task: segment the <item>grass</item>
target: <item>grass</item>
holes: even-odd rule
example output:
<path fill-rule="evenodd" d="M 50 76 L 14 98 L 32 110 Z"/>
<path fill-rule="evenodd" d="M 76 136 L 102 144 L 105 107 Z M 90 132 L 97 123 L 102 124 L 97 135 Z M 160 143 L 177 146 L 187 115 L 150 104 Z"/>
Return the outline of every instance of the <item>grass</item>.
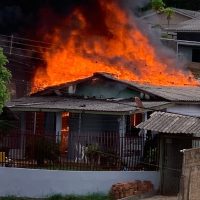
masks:
<path fill-rule="evenodd" d="M 68 196 L 55 195 L 48 198 L 48 200 L 110 200 L 110 198 L 108 196 L 100 194 L 92 194 L 94 195 L 79 196 L 72 195 Z"/>
<path fill-rule="evenodd" d="M 73 195 L 64 196 L 60 195 L 55 195 L 45 198 L 38 198 L 41 200 L 110 200 L 112 199 L 108 196 L 103 194 L 92 194 L 90 195 L 83 196 Z M 0 197 L 0 200 L 34 200 L 31 198 L 24 198 L 12 196 L 7 196 L 9 197 Z"/>

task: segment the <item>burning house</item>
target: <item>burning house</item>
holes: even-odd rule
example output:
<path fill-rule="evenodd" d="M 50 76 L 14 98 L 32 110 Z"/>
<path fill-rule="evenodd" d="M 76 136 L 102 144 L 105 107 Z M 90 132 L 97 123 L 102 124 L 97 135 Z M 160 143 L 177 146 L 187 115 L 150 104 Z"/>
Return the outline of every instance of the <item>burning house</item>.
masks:
<path fill-rule="evenodd" d="M 22 149 L 18 153 L 21 159 L 26 157 L 24 157 L 29 148 L 29 143 L 35 136 L 51 138 L 52 141 L 59 145 L 59 155 L 56 156 L 65 167 L 72 163 L 80 163 L 79 167 L 83 167 L 82 164 L 94 164 L 90 157 L 88 152 L 100 153 L 95 163 L 96 167 L 120 169 L 155 169 L 158 164 L 158 140 L 155 135 L 150 133 L 140 132 L 135 128 L 139 123 L 148 119 L 150 113 L 156 110 L 160 110 L 174 112 L 178 112 L 184 114 L 194 111 L 192 115 L 199 114 L 200 91 L 199 87 L 174 87 L 154 86 L 144 85 L 128 81 L 119 80 L 109 74 L 103 73 L 97 73 L 92 76 L 87 78 L 68 83 L 50 87 L 32 94 L 31 96 L 11 101 L 7 105 L 8 108 L 19 113 L 20 121 L 18 129 L 18 133 L 24 139 L 20 142 Z M 28 158 L 36 159 L 35 154 Z M 45 160 L 52 160 L 49 157 Z M 106 161 L 106 156 L 110 158 Z M 135 103 L 134 98 L 137 99 Z"/>
<path fill-rule="evenodd" d="M 121 81 L 108 74 L 102 73 L 97 73 L 92 76 L 84 79 L 48 88 L 33 94 L 31 96 L 11 101 L 6 105 L 13 111 L 18 112 L 21 120 L 18 128 L 18 133 L 25 137 L 37 135 L 47 136 L 53 136 L 55 142 L 59 143 L 62 156 L 70 162 L 78 162 L 83 163 L 87 162 L 87 150 L 90 148 L 97 148 L 96 151 L 104 152 L 105 155 L 110 153 L 118 163 L 115 163 L 115 167 L 131 169 L 139 167 L 143 155 L 144 139 L 144 135 L 139 133 L 134 127 L 148 116 L 148 111 L 165 109 L 171 106 L 171 102 L 157 96 L 144 91 L 136 85 L 132 84 L 125 81 Z M 143 102 L 135 103 L 133 97 L 141 98 Z M 130 152 L 135 152 L 133 156 Z M 22 151 L 20 155 L 24 156 Z M 153 158 L 156 162 L 156 157 Z"/>

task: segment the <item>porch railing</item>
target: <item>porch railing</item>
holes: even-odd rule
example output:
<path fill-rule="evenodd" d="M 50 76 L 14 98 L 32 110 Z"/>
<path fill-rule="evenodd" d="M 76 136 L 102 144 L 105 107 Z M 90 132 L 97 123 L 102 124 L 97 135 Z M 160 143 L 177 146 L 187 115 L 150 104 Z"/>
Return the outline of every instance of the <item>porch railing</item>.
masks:
<path fill-rule="evenodd" d="M 24 134 L 13 133 L 1 134 L 0 137 L 0 165 L 2 166 L 24 168 L 42 168 L 47 169 L 70 170 L 156 170 L 158 165 L 159 150 L 158 143 L 158 139 L 155 137 L 148 138 L 143 134 L 135 136 L 127 133 L 125 136 L 119 136 L 119 133 L 112 132 L 90 133 L 70 133 L 68 137 L 62 137 L 62 133 L 56 134 L 32 134 L 28 132 L 24 132 Z"/>

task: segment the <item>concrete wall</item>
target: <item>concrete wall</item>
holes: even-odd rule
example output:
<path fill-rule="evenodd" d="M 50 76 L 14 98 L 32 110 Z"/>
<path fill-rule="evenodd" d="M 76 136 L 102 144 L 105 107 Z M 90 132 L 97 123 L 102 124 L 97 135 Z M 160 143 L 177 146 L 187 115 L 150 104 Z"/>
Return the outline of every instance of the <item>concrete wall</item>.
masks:
<path fill-rule="evenodd" d="M 108 193 L 113 183 L 137 180 L 150 180 L 154 185 L 155 189 L 158 189 L 160 180 L 159 172 L 135 171 L 115 171 L 109 172 L 101 171 L 103 172 L 75 171 L 60 171 L 54 170 L 52 171 L 48 170 L 26 169 L 10 168 L 0 167 L 0 196 L 5 196 L 12 195 L 26 197 L 42 197 L 49 196 L 55 194 L 64 194 L 62 195 L 71 194 L 84 194 L 100 192 L 101 193 Z"/>
<path fill-rule="evenodd" d="M 188 105 L 184 104 L 186 105 L 182 104 L 184 105 L 176 105 L 173 107 L 167 109 L 168 112 L 172 112 L 175 113 L 188 115 L 192 116 L 196 116 L 199 117 L 200 115 L 200 105 Z"/>

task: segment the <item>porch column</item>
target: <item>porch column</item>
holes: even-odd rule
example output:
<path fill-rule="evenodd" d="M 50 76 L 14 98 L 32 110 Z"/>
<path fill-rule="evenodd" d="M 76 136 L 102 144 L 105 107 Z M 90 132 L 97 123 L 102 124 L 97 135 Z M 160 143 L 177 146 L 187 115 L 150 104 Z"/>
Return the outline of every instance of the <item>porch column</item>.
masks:
<path fill-rule="evenodd" d="M 56 115 L 56 141 L 59 142 L 61 141 L 61 137 L 62 123 L 62 112 L 57 112 Z"/>
<path fill-rule="evenodd" d="M 159 163 L 160 179 L 160 192 L 163 193 L 163 175 L 164 159 L 164 138 L 162 134 L 163 133 L 159 134 L 159 140 L 160 138 L 159 145 L 160 154 L 159 157 Z"/>
<path fill-rule="evenodd" d="M 120 117 L 119 120 L 119 130 L 120 144 L 120 157 L 123 158 L 124 152 L 125 137 L 126 127 L 126 119 L 125 115 L 124 115 Z"/>
<path fill-rule="evenodd" d="M 80 137 L 81 131 L 81 127 L 82 115 L 83 114 L 79 113 L 79 117 L 78 128 L 78 133 Z"/>
<path fill-rule="evenodd" d="M 26 130 L 26 119 L 25 114 L 27 113 L 23 112 L 21 114 L 20 112 L 21 126 L 21 132 L 20 130 L 21 134 L 21 144 L 20 146 L 22 159 L 24 157 L 25 151 L 26 137 L 25 138 Z"/>

